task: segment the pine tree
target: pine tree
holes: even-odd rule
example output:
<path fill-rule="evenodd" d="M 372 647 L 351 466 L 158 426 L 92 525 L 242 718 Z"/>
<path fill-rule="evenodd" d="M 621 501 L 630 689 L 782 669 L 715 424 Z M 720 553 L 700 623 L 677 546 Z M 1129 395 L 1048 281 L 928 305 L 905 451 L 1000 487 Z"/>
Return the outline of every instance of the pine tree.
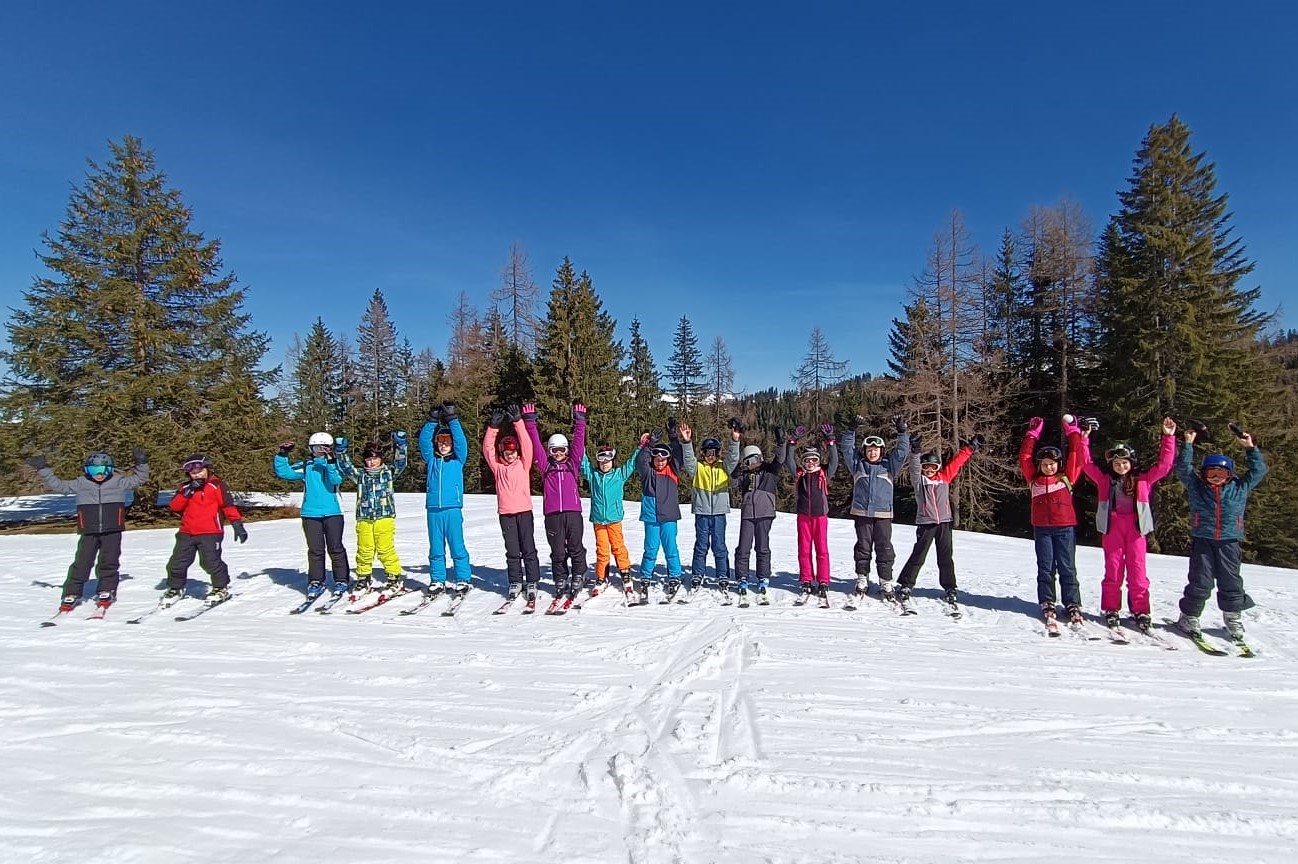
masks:
<path fill-rule="evenodd" d="M 289 358 L 292 367 L 285 409 L 293 426 L 293 434 L 300 443 L 305 442 L 311 433 L 324 431 L 345 435 L 343 424 L 349 399 L 347 346 L 326 328 L 322 319 L 317 318 L 305 340 L 295 337 Z"/>
<path fill-rule="evenodd" d="M 643 433 L 661 426 L 665 422 L 666 408 L 662 400 L 661 382 L 649 344 L 642 334 L 640 321 L 637 317 L 630 323 L 630 336 L 627 349 L 628 361 L 622 373 L 623 387 L 623 400 L 626 407 L 627 436 L 625 440 L 616 442 L 618 447 L 629 446 Z"/>
<path fill-rule="evenodd" d="M 270 342 L 264 333 L 250 330 L 250 317 L 243 312 L 244 292 L 220 259 L 220 242 L 206 239 L 192 227 L 192 213 L 137 137 L 109 143 L 110 159 L 103 165 L 90 161 L 85 181 L 73 190 L 57 235 L 43 234 L 45 275 L 37 276 L 8 325 L 10 348 L 0 354 L 10 373 L 0 407 L 7 420 L 4 435 L 22 442 L 5 450 L 43 450 L 59 474 L 76 474 L 87 452 L 103 449 L 128 465 L 132 446 L 145 447 L 154 470 L 153 490 L 176 479 L 170 468 L 192 452 L 209 452 L 234 487 L 250 488 L 270 457 L 277 415 L 260 394 L 279 372 L 257 370 Z M 151 502 L 151 488 L 136 497 Z"/>
<path fill-rule="evenodd" d="M 677 405 L 677 412 L 683 416 L 689 416 L 691 407 L 704 390 L 704 376 L 701 357 L 693 327 L 687 316 L 682 316 L 677 326 L 673 340 L 673 351 L 668 360 L 666 375 L 669 386 L 669 393 L 675 397 Z"/>
<path fill-rule="evenodd" d="M 359 438 L 372 440 L 390 426 L 392 413 L 395 409 L 400 381 L 399 376 L 397 334 L 381 291 L 376 289 L 358 327 L 354 366 L 355 386 L 358 390 L 359 406 L 355 423 L 348 428 Z"/>
<path fill-rule="evenodd" d="M 532 278 L 530 264 L 521 244 L 515 243 L 511 246 L 509 259 L 502 271 L 500 284 L 490 297 L 501 311 L 504 328 L 510 343 L 525 355 L 531 351 L 535 344 L 537 325 L 534 310 L 538 289 Z"/>

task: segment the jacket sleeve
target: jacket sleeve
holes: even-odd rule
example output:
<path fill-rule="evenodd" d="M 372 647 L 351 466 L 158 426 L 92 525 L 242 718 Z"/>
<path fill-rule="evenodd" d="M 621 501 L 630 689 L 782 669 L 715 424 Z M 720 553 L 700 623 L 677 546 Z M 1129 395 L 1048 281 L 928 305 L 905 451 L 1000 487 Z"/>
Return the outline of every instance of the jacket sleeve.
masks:
<path fill-rule="evenodd" d="M 187 507 L 191 500 L 181 493 L 187 484 L 182 484 L 176 491 L 168 505 L 169 509 L 174 512 L 179 513 L 183 512 Z"/>
<path fill-rule="evenodd" d="M 910 439 L 908 433 L 899 433 L 897 442 L 888 456 L 890 474 L 894 477 L 898 477 L 910 455 Z"/>
<path fill-rule="evenodd" d="M 150 470 L 147 462 L 135 464 L 133 473 L 121 477 L 122 488 L 128 490 L 134 489 L 146 483 L 150 477 Z"/>
<path fill-rule="evenodd" d="M 1193 445 L 1187 442 L 1183 442 L 1177 457 L 1174 468 L 1177 478 L 1189 489 L 1196 481 L 1193 459 Z"/>
<path fill-rule="evenodd" d="M 569 452 L 569 458 L 573 458 L 573 454 L 586 454 L 587 420 L 574 420 L 572 447 Z"/>
<path fill-rule="evenodd" d="M 536 422 L 532 420 L 524 421 L 528 439 L 531 444 L 533 455 L 533 464 L 541 474 L 545 474 L 549 466 L 549 457 L 541 441 L 539 432 Z"/>
<path fill-rule="evenodd" d="M 53 492 L 67 494 L 75 494 L 77 491 L 77 480 L 69 481 L 58 478 L 55 474 L 52 468 L 47 467 L 39 470 L 38 475 L 44 484 Z"/>
<path fill-rule="evenodd" d="M 1081 474 L 1082 466 L 1089 458 L 1084 459 L 1083 449 L 1089 453 L 1089 448 L 1086 437 L 1079 432 L 1074 432 L 1069 435 L 1069 452 L 1065 463 L 1064 472 L 1070 486 L 1075 486 Z"/>
<path fill-rule="evenodd" d="M 858 469 L 861 457 L 856 450 L 855 441 L 855 431 L 851 428 L 844 430 L 838 443 L 846 470 L 853 476 Z"/>
<path fill-rule="evenodd" d="M 697 478 L 698 470 L 698 462 L 691 442 L 679 442 L 679 444 L 674 444 L 673 448 L 679 445 L 681 457 L 681 463 L 684 473 L 691 478 Z"/>
<path fill-rule="evenodd" d="M 221 498 L 221 511 L 229 522 L 242 522 L 243 518 L 240 512 L 235 505 L 233 500 L 233 496 L 228 486 L 224 481 L 218 480 L 217 483 Z"/>
<path fill-rule="evenodd" d="M 648 447 L 641 446 L 635 458 L 635 470 L 639 477 L 647 483 L 652 477 L 653 472 Z"/>
<path fill-rule="evenodd" d="M 1083 474 L 1089 479 L 1103 492 L 1104 473 L 1102 469 L 1092 461 L 1090 449 L 1089 438 L 1082 436 L 1081 452 L 1083 461 L 1081 467 Z"/>
<path fill-rule="evenodd" d="M 433 463 L 434 456 L 432 443 L 436 428 L 436 425 L 429 419 L 421 428 L 417 438 L 418 448 L 425 463 Z"/>
<path fill-rule="evenodd" d="M 488 425 L 483 439 L 482 450 L 484 458 L 493 472 L 501 467 L 502 463 L 496 451 L 496 443 L 498 435 L 498 431 L 495 427 Z"/>
<path fill-rule="evenodd" d="M 739 463 L 740 459 L 740 446 L 738 441 L 731 439 L 727 447 L 723 463 L 728 478 L 732 474 L 733 474 Z"/>
<path fill-rule="evenodd" d="M 405 446 L 396 446 L 394 461 L 391 470 L 393 478 L 401 476 L 406 470 L 408 466 L 408 448 Z"/>
<path fill-rule="evenodd" d="M 1143 479 L 1151 487 L 1165 477 L 1170 471 L 1174 463 L 1176 446 L 1175 435 L 1161 435 L 1158 462 L 1144 474 Z"/>
<path fill-rule="evenodd" d="M 282 455 L 275 455 L 273 462 L 274 473 L 276 477 L 283 480 L 300 482 L 305 480 L 305 468 L 296 469 L 291 466 L 287 457 Z"/>
<path fill-rule="evenodd" d="M 1246 452 L 1246 459 L 1248 463 L 1248 469 L 1239 477 L 1245 490 L 1250 491 L 1257 486 L 1268 472 L 1268 468 L 1258 447 L 1251 447 Z"/>
<path fill-rule="evenodd" d="M 947 483 L 952 482 L 959 473 L 962 468 L 972 455 L 973 451 L 969 446 L 962 447 L 948 464 L 942 467 L 938 473 L 938 478 Z"/>
<path fill-rule="evenodd" d="M 521 419 L 513 423 L 514 434 L 518 441 L 520 457 L 525 469 L 530 471 L 535 460 L 535 451 L 532 438 Z"/>
<path fill-rule="evenodd" d="M 832 446 L 828 448 L 829 450 L 829 461 L 827 473 L 827 479 L 832 479 L 836 473 L 839 465 L 838 451 L 836 447 Z"/>
<path fill-rule="evenodd" d="M 332 461 L 324 460 L 324 467 L 327 478 L 335 490 L 343 483 L 343 476 L 337 465 L 336 460 Z"/>
<path fill-rule="evenodd" d="M 579 465 L 579 471 L 581 476 L 586 483 L 588 488 L 593 489 L 594 482 L 593 471 L 587 453 L 582 453 Z"/>
<path fill-rule="evenodd" d="M 461 421 L 457 418 L 450 420 L 449 427 L 452 439 L 452 455 L 463 464 L 467 464 L 469 452 L 469 447 L 467 437 L 464 432 Z"/>
<path fill-rule="evenodd" d="M 1030 484 L 1034 481 L 1037 473 L 1033 456 L 1038 437 L 1029 433 L 1024 435 L 1018 454 L 1018 460 L 1021 473 L 1025 481 Z"/>
<path fill-rule="evenodd" d="M 623 486 L 636 469 L 637 456 L 627 460 L 619 467 L 614 470 L 615 479 Z"/>
<path fill-rule="evenodd" d="M 798 469 L 796 455 L 796 446 L 792 441 L 786 442 L 784 457 L 781 464 L 787 469 L 788 473 L 796 479 Z"/>
<path fill-rule="evenodd" d="M 354 481 L 359 481 L 359 473 L 352 462 L 348 452 L 345 450 L 336 454 L 336 464 L 339 472 L 342 477 Z"/>
<path fill-rule="evenodd" d="M 920 454 L 912 453 L 909 458 L 909 471 L 912 487 L 918 491 L 921 487 L 923 479 L 923 475 L 920 464 Z"/>

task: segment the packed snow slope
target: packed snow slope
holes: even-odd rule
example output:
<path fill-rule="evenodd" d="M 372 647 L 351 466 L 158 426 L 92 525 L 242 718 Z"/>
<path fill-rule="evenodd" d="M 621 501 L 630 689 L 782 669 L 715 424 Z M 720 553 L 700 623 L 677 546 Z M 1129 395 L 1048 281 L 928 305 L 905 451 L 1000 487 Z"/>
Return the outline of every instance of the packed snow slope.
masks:
<path fill-rule="evenodd" d="M 308 862 L 314 864 L 373 862 L 1005 862 L 1291 862 L 1298 840 L 1298 602 L 1293 571 L 1247 566 L 1246 584 L 1259 606 L 1245 617 L 1257 658 L 1207 656 L 1178 635 L 1163 635 L 1176 651 L 1134 638 L 1128 646 L 1074 636 L 1046 639 L 1036 613 L 1033 547 L 1024 541 L 957 532 L 954 553 L 967 614 L 955 621 L 941 611 L 932 559 L 921 574 L 917 617 L 901 617 L 876 599 L 854 613 L 840 608 L 851 579 L 852 524 L 831 519 L 834 609 L 794 608 L 796 521 L 786 514 L 775 521 L 773 606 L 738 609 L 701 594 L 693 603 L 626 608 L 615 591 L 564 617 L 493 615 L 507 583 L 493 497 L 469 496 L 465 513 L 475 588 L 455 618 L 397 613 L 418 603 L 414 594 L 362 615 L 288 615 L 304 592 L 304 546 L 298 521 L 253 523 L 247 545 L 226 544 L 236 598 L 190 622 L 175 621 L 197 598 L 131 626 L 125 622 L 155 606 L 173 535 L 168 530 L 133 531 L 125 538 L 120 602 L 99 622 L 83 607 L 51 629 L 37 626 L 53 613 L 75 540 L 72 536 L 2 536 L 0 860 L 6 862 Z M 399 496 L 398 546 L 412 583 L 428 580 L 422 496 Z M 1151 557 L 1156 617 L 1173 615 L 1185 574 L 1184 559 Z M 1098 549 L 1078 553 L 1088 609 L 1095 613 L 1102 563 Z M 634 555 L 642 548 L 636 505 L 628 504 L 627 537 Z M 1219 615 L 1210 605 L 1204 627 L 1224 646 Z M 899 559 L 909 552 L 914 530 L 896 526 Z M 688 514 L 680 534 L 687 562 L 694 534 Z M 188 591 L 201 596 L 207 579 L 195 565 Z M 544 589 L 548 589 L 547 549 L 538 518 Z"/>

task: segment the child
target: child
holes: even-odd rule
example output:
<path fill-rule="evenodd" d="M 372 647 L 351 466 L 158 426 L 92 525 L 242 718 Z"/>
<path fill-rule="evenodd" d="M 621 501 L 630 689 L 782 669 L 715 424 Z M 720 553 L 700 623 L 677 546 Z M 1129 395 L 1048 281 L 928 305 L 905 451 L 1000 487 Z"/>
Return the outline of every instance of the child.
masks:
<path fill-rule="evenodd" d="M 776 497 L 780 472 L 784 463 L 786 444 L 783 429 L 774 426 L 775 449 L 772 460 L 765 461 L 760 447 L 751 444 L 743 448 L 738 473 L 732 473 L 732 485 L 740 497 L 740 532 L 735 554 L 735 570 L 741 606 L 747 603 L 750 567 L 754 546 L 756 550 L 757 591 L 760 605 L 769 603 L 767 592 L 771 575 L 771 556 L 769 538 L 776 512 Z M 732 437 L 737 437 L 745 431 L 742 424 L 736 419 L 731 420 Z"/>
<path fill-rule="evenodd" d="M 644 525 L 645 539 L 638 586 L 641 606 L 648 603 L 649 590 L 660 548 L 666 561 L 668 573 L 664 602 L 669 602 L 680 588 L 682 570 L 677 541 L 677 531 L 681 513 L 679 502 L 679 477 L 682 458 L 680 441 L 689 442 L 692 434 L 689 425 L 681 424 L 677 428 L 680 439 L 669 446 L 663 443 L 658 432 L 648 433 L 642 437 L 640 449 L 636 457 L 636 470 L 642 484 L 642 494 L 640 520 Z"/>
<path fill-rule="evenodd" d="M 1038 601 L 1046 624 L 1049 628 L 1056 620 L 1056 572 L 1070 624 L 1075 626 L 1083 624 L 1080 589 L 1075 565 L 1076 517 L 1073 501 L 1073 488 L 1082 471 L 1084 445 L 1079 429 L 1071 415 L 1064 415 L 1064 429 L 1070 442 L 1068 459 L 1061 476 L 1062 453 L 1054 446 L 1037 447 L 1044 425 L 1043 417 L 1032 417 L 1018 454 L 1021 472 L 1029 486 L 1031 495 L 1030 516 L 1035 541 Z"/>
<path fill-rule="evenodd" d="M 859 452 L 855 446 L 855 432 L 850 426 L 845 429 L 840 444 L 844 461 L 853 478 L 853 491 L 850 512 L 854 520 L 857 539 L 853 549 L 857 579 L 855 591 L 862 598 L 869 589 L 869 572 L 872 552 L 875 556 L 882 598 L 891 602 L 894 598 L 893 571 L 895 551 L 891 541 L 896 480 L 910 455 L 910 443 L 905 420 L 899 416 L 893 419 L 898 439 L 884 460 L 884 438 L 872 435 L 864 437 Z M 857 418 L 859 424 L 864 418 Z"/>
<path fill-rule="evenodd" d="M 696 459 L 691 443 L 685 442 L 682 448 L 684 473 L 694 479 L 691 508 L 695 518 L 695 533 L 690 590 L 695 591 L 701 587 L 704 579 L 708 550 L 712 551 L 718 590 L 725 595 L 728 591 L 729 579 L 729 558 L 726 543 L 726 529 L 727 515 L 730 509 L 729 475 L 738 465 L 740 453 L 738 434 L 732 430 L 732 439 L 728 444 L 724 462 L 720 464 L 721 446 L 719 439 L 712 437 L 705 438 L 701 446 L 702 464 Z"/>
<path fill-rule="evenodd" d="M 1102 536 L 1105 564 L 1101 603 L 1106 625 L 1112 628 L 1119 626 L 1124 570 L 1128 593 L 1128 607 L 1141 631 L 1148 632 L 1151 626 L 1149 583 L 1146 571 L 1146 537 L 1155 529 L 1150 500 L 1153 487 L 1170 472 L 1174 460 L 1176 423 L 1168 416 L 1162 420 L 1162 434 L 1158 462 L 1146 472 L 1136 475 L 1136 450 L 1126 445 L 1117 445 L 1104 453 L 1108 471 L 1091 462 L 1089 447 L 1090 428 L 1082 430 L 1083 473 L 1098 487 L 1098 504 L 1095 526 Z"/>
<path fill-rule="evenodd" d="M 160 601 L 164 607 L 172 605 L 183 596 L 189 568 L 197 555 L 201 569 L 211 577 L 211 586 L 203 602 L 213 606 L 230 598 L 228 567 L 221 558 L 221 544 L 224 538 L 222 514 L 229 520 L 237 543 L 245 543 L 248 536 L 227 484 L 211 472 L 212 464 L 206 455 L 192 455 L 182 464 L 182 471 L 190 478 L 178 488 L 169 505 L 172 511 L 181 514 L 181 522 L 171 557 L 167 565 L 167 588 Z"/>
<path fill-rule="evenodd" d="M 84 461 L 82 475 L 73 480 L 58 479 L 44 457 L 38 454 L 23 461 L 37 471 L 41 480 L 52 492 L 76 495 L 78 542 L 75 556 L 64 583 L 60 612 L 67 612 L 80 602 L 92 566 L 96 566 L 97 580 L 96 605 L 105 609 L 114 602 L 120 578 L 119 566 L 126 504 L 129 493 L 149 480 L 149 469 L 144 450 L 138 447 L 133 450 L 134 473 L 115 476 L 112 456 L 102 452 L 91 453 Z"/>
<path fill-rule="evenodd" d="M 539 561 L 534 535 L 534 520 L 530 478 L 534 457 L 532 440 L 525 427 L 520 407 L 512 403 L 506 411 L 494 410 L 483 443 L 483 453 L 495 479 L 498 515 L 506 551 L 508 579 L 508 600 L 512 602 L 525 590 L 529 606 L 534 607 L 539 579 Z M 507 419 L 512 425 L 512 431 L 501 434 L 500 429 Z"/>
<path fill-rule="evenodd" d="M 343 543 L 344 520 L 337 492 L 343 478 L 335 462 L 333 436 L 326 432 L 316 432 L 308 440 L 310 458 L 295 466 L 290 464 L 288 458 L 295 445 L 291 442 L 282 443 L 273 462 L 274 472 L 279 479 L 304 482 L 301 518 L 308 549 L 308 572 L 307 599 L 312 600 L 324 591 L 326 550 L 331 561 L 335 594 L 346 593 L 349 584 L 350 570 L 347 551 Z"/>
<path fill-rule="evenodd" d="M 589 459 L 583 454 L 580 470 L 591 492 L 590 518 L 594 528 L 596 542 L 595 585 L 592 596 L 603 590 L 607 583 L 607 569 L 610 562 L 615 562 L 629 603 L 634 600 L 634 591 L 630 571 L 630 556 L 624 540 L 623 530 L 625 486 L 627 480 L 635 469 L 635 459 L 629 458 L 619 467 L 613 468 L 617 453 L 612 445 L 604 444 L 596 448 L 596 469 L 592 470 Z"/>
<path fill-rule="evenodd" d="M 798 439 L 805 434 L 804 427 L 798 427 L 794 436 L 788 440 L 785 464 L 795 481 L 798 537 L 799 576 L 802 595 L 798 602 L 805 603 L 813 592 L 819 597 L 823 606 L 828 606 L 828 588 L 830 581 L 830 565 L 827 536 L 829 504 L 828 492 L 829 480 L 839 467 L 833 424 L 825 424 L 821 426 L 822 442 L 829 451 L 829 470 L 821 470 L 821 450 L 814 446 L 806 446 L 796 453 Z"/>
<path fill-rule="evenodd" d="M 587 411 L 585 405 L 578 403 L 573 404 L 573 440 L 571 447 L 566 436 L 557 433 L 550 436 L 543 449 L 537 424 L 538 415 L 534 404 L 523 405 L 523 419 L 536 456 L 535 466 L 543 478 L 543 511 L 546 534 L 551 550 L 551 564 L 556 603 L 563 596 L 573 600 L 583 585 L 587 564 L 583 540 L 584 527 L 578 479 L 580 462 L 570 456 L 573 451 L 584 453 Z"/>
<path fill-rule="evenodd" d="M 454 589 L 458 599 L 463 597 L 471 585 L 471 566 L 463 532 L 464 467 L 468 457 L 468 443 L 458 416 L 457 406 L 451 401 L 430 408 L 428 419 L 421 429 L 418 440 L 420 451 L 427 465 L 426 517 L 430 545 L 429 558 L 430 575 L 429 596 L 436 597 L 447 588 L 446 552 L 449 547 L 456 579 Z"/>
<path fill-rule="evenodd" d="M 406 432 L 393 432 L 394 461 L 391 467 L 384 464 L 380 446 L 373 442 L 365 444 L 362 450 L 362 468 L 358 470 L 350 458 L 347 438 L 339 438 L 336 442 L 337 466 L 343 477 L 354 482 L 357 487 L 356 520 L 357 551 L 356 556 L 356 579 L 353 588 L 353 598 L 370 590 L 374 560 L 377 553 L 386 577 L 382 592 L 390 597 L 404 589 L 404 575 L 395 545 L 395 513 L 394 480 L 406 471 L 408 447 Z"/>
<path fill-rule="evenodd" d="M 925 562 L 929 548 L 936 540 L 940 584 L 945 592 L 945 600 L 953 609 L 958 602 L 957 585 L 953 558 L 952 529 L 953 515 L 950 502 L 950 485 L 967 461 L 985 443 L 982 434 L 975 434 L 957 453 L 949 464 L 943 466 L 939 455 L 935 452 L 911 455 L 910 476 L 916 499 L 916 543 L 898 579 L 897 598 L 905 614 L 916 614 L 909 598 L 920 568 Z M 911 436 L 911 450 L 918 449 L 918 436 Z"/>
<path fill-rule="evenodd" d="M 1193 444 L 1198 434 L 1193 430 L 1185 431 L 1183 445 L 1176 463 L 1176 474 L 1188 491 L 1191 518 L 1188 582 L 1180 602 L 1179 628 L 1196 636 L 1200 634 L 1200 616 L 1215 582 L 1217 587 L 1217 601 L 1230 637 L 1236 641 L 1243 641 L 1242 612 L 1256 605 L 1245 591 L 1240 570 L 1240 542 L 1244 533 L 1244 517 L 1249 494 L 1265 476 L 1268 469 L 1251 435 L 1231 426 L 1246 451 L 1247 469 L 1242 475 L 1234 476 L 1234 461 L 1224 453 L 1205 456 L 1198 474 L 1193 471 Z"/>

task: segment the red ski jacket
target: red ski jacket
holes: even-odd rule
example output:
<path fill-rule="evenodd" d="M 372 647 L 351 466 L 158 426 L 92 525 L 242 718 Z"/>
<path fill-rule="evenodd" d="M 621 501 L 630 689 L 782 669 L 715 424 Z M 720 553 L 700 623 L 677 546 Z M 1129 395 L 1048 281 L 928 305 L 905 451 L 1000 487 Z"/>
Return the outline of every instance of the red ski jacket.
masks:
<path fill-rule="evenodd" d="M 221 534 L 225 531 L 220 517 L 222 512 L 230 522 L 242 521 L 242 516 L 234 505 L 231 493 L 225 483 L 219 477 L 209 476 L 204 486 L 187 498 L 181 493 L 187 484 L 181 486 L 169 504 L 170 509 L 181 514 L 180 532 L 189 535 Z"/>

